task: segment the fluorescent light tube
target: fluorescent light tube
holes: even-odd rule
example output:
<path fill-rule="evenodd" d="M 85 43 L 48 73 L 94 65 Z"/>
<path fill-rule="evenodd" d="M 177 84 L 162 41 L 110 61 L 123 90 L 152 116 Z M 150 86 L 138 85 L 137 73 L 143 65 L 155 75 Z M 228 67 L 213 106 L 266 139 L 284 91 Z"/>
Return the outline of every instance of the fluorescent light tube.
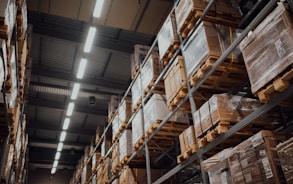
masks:
<path fill-rule="evenodd" d="M 87 63 L 87 59 L 82 58 L 80 62 L 79 69 L 78 67 L 77 77 L 78 79 L 82 79 L 84 74 Z"/>
<path fill-rule="evenodd" d="M 84 52 L 89 53 L 92 47 L 96 32 L 96 28 L 94 27 L 90 27 L 87 37 L 84 48 Z"/>
<path fill-rule="evenodd" d="M 53 163 L 53 168 L 56 168 L 58 165 L 58 161 L 56 159 Z"/>
<path fill-rule="evenodd" d="M 72 102 L 70 102 L 68 106 L 68 108 L 66 114 L 67 116 L 71 116 L 73 112 L 74 107 L 74 103 Z"/>
<path fill-rule="evenodd" d="M 57 152 L 61 152 L 63 148 L 63 143 L 59 143 L 57 147 Z"/>
<path fill-rule="evenodd" d="M 53 167 L 51 170 L 51 174 L 55 174 L 56 170 L 56 167 Z"/>
<path fill-rule="evenodd" d="M 63 130 L 67 130 L 69 126 L 70 123 L 70 119 L 68 118 L 66 118 L 64 119 Z"/>
<path fill-rule="evenodd" d="M 99 18 L 101 15 L 103 5 L 104 1 L 105 0 L 96 0 L 96 2 L 93 14 L 94 17 Z"/>
<path fill-rule="evenodd" d="M 60 136 L 60 140 L 58 141 L 63 142 L 65 140 L 67 132 L 66 134 L 66 131 L 62 131 Z"/>
<path fill-rule="evenodd" d="M 76 99 L 80 88 L 80 84 L 79 83 L 75 83 L 72 91 L 71 98 L 73 100 L 75 100 Z"/>
<path fill-rule="evenodd" d="M 55 160 L 59 160 L 61 155 L 61 152 L 56 152 L 55 156 Z"/>

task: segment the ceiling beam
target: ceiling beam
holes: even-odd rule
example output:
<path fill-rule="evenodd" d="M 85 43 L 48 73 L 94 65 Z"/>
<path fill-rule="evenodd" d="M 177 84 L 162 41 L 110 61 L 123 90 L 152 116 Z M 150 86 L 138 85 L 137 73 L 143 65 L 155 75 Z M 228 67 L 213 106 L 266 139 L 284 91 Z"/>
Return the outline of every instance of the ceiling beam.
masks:
<path fill-rule="evenodd" d="M 116 91 L 116 93 L 120 93 L 126 90 L 129 84 L 126 82 L 118 81 L 120 82 L 115 82 L 103 79 L 104 78 L 91 78 L 85 77 L 82 79 L 77 79 L 75 75 L 70 74 L 61 72 L 47 70 L 43 68 L 35 66 L 34 66 L 32 71 L 32 75 L 35 75 L 48 77 L 52 78 L 57 79 L 74 82 L 78 82 L 82 84 L 86 84 L 93 85 L 100 87 L 108 88 L 112 91 Z"/>
<path fill-rule="evenodd" d="M 56 127 L 50 126 L 47 125 L 43 122 L 36 121 L 36 122 L 29 121 L 28 127 L 28 130 L 39 130 L 51 132 L 59 132 L 63 131 L 61 129 Z M 66 131 L 68 135 L 76 135 L 87 136 L 91 137 L 95 135 L 96 131 L 94 129 L 76 128 L 68 128 L 68 130 Z"/>
<path fill-rule="evenodd" d="M 44 99 L 42 98 L 38 98 L 32 97 L 30 96 L 28 100 L 28 105 L 33 106 L 37 106 L 50 108 L 59 110 L 66 111 L 67 109 L 67 103 L 62 102 L 58 101 Z M 89 114 L 91 114 L 105 116 L 107 115 L 107 110 L 98 109 L 93 107 L 82 106 L 82 107 L 77 104 L 76 103 L 74 110 L 74 112 Z"/>
<path fill-rule="evenodd" d="M 52 168 L 52 164 L 40 163 L 31 163 L 30 161 L 29 166 L 29 167 L 34 169 L 37 168 L 50 169 Z M 56 168 L 61 169 L 75 170 L 76 168 L 76 166 L 72 165 L 58 164 L 58 167 Z"/>
<path fill-rule="evenodd" d="M 33 25 L 33 31 L 34 33 L 53 37 L 68 40 L 73 42 L 84 43 L 88 29 L 92 25 L 88 22 L 84 22 L 79 20 L 73 19 L 41 13 L 34 11 L 28 11 L 28 22 Z M 109 31 L 118 31 L 120 30 L 128 34 L 137 35 L 141 39 L 135 40 L 123 39 L 115 38 L 115 36 L 112 37 L 108 34 L 102 34 L 105 32 L 98 32 L 99 35 L 97 41 L 93 44 L 97 47 L 108 49 L 114 51 L 122 52 L 131 54 L 133 52 L 135 44 L 151 45 L 155 37 L 154 36 L 127 30 L 121 30 L 123 29 L 109 27 Z M 106 26 L 102 25 L 97 25 L 96 23 L 95 27 L 99 30 L 105 30 Z M 69 22 L 65 25 L 64 22 Z"/>
<path fill-rule="evenodd" d="M 31 147 L 43 148 L 52 149 L 57 149 L 58 143 L 59 142 L 46 140 L 40 139 L 36 139 L 30 138 L 29 141 L 28 146 Z M 85 146 L 86 145 L 79 144 L 72 142 L 66 142 L 65 140 L 63 147 L 64 150 L 72 149 L 77 150 L 84 150 Z"/>

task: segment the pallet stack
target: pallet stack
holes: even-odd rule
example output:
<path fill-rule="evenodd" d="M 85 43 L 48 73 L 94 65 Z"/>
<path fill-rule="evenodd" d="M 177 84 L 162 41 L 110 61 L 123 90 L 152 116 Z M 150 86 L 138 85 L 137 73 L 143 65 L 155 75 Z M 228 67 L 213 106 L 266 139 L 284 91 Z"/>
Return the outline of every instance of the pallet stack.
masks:
<path fill-rule="evenodd" d="M 5 89 L 1 90 L 0 101 L 1 105 L 0 112 L 1 115 L 0 126 L 4 128 L 9 120 L 9 145 L 7 145 L 6 158 L 4 165 L 4 172 L 0 173 L 1 177 L 1 183 L 23 183 L 26 181 L 28 169 L 27 166 L 27 149 L 28 137 L 26 131 L 26 117 L 23 111 L 26 101 L 30 72 L 30 54 L 32 38 L 32 27 L 27 25 L 27 9 L 25 0 L 5 0 L 0 2 L 0 67 L 1 65 L 0 74 L 0 85 L 5 84 Z M 1 148 L 3 147 L 2 142 L 3 137 L 1 137 Z M 1 94 L 5 92 L 5 97 Z M 6 120 L 6 113 L 8 118 Z"/>

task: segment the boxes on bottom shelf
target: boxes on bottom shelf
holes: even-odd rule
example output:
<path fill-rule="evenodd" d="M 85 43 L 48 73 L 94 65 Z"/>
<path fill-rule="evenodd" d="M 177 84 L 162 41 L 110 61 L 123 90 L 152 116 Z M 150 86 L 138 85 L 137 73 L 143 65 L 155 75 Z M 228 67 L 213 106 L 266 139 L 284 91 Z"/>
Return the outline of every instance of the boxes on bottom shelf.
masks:
<path fill-rule="evenodd" d="M 284 176 L 280 164 L 278 160 L 279 159 L 276 151 L 276 147 L 278 143 L 288 139 L 288 135 L 275 133 L 271 131 L 261 131 L 244 141 L 235 147 L 226 149 L 204 161 L 202 165 L 202 168 L 209 173 L 210 182 L 213 183 L 237 184 L 242 183 L 248 184 L 259 183 L 273 183 L 271 184 L 279 183 L 277 184 L 285 183 Z"/>
<path fill-rule="evenodd" d="M 146 184 L 147 182 L 147 173 L 146 169 L 129 168 L 129 166 L 125 166 L 121 172 L 119 180 L 119 184 Z M 163 170 L 153 169 L 151 171 L 151 177 L 152 182 L 154 181 L 164 174 Z"/>
<path fill-rule="evenodd" d="M 5 183 L 3 184 L 9 183 L 10 170 L 12 169 L 13 160 L 14 146 L 12 144 L 8 144 L 7 147 L 4 160 L 4 169 L 1 175 L 1 183 Z M 0 145 L 1 147 L 2 149 L 2 145 Z"/>
<path fill-rule="evenodd" d="M 279 4 L 277 8 L 262 21 L 252 33 L 241 42 L 240 47 L 242 51 L 244 59 L 251 85 L 252 94 L 257 94 L 262 102 L 266 102 L 272 98 L 277 93 L 282 91 L 288 87 L 292 79 L 293 49 L 293 23 L 292 14 L 288 11 L 286 9 L 283 4 Z M 288 72 L 287 74 L 283 72 Z"/>
<path fill-rule="evenodd" d="M 293 183 L 293 156 L 292 158 L 293 152 L 293 137 L 288 140 L 277 145 L 277 150 L 281 165 L 283 172 L 285 176 L 286 182 L 289 184 L 289 183 Z"/>
<path fill-rule="evenodd" d="M 232 183 L 231 179 L 231 175 L 228 162 L 228 158 L 230 157 L 232 152 L 232 148 L 228 148 L 211 157 L 206 160 L 203 161 L 202 165 L 202 169 L 208 172 L 210 184 L 230 184 Z"/>
<path fill-rule="evenodd" d="M 81 176 L 81 184 L 86 184 L 88 181 L 92 173 L 91 170 L 91 166 L 92 165 L 88 164 L 84 166 L 83 169 Z"/>

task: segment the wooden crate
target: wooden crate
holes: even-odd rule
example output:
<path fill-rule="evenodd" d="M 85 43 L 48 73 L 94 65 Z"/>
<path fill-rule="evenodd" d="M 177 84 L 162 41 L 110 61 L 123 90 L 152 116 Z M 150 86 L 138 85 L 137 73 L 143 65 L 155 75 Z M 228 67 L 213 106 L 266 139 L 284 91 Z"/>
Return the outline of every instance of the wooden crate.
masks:
<path fill-rule="evenodd" d="M 198 139 L 199 147 L 203 147 L 208 142 L 212 142 L 217 137 L 221 134 L 225 133 L 232 126 L 241 120 L 261 106 L 260 102 L 254 99 L 246 98 L 238 96 L 234 96 L 225 94 L 214 94 L 200 109 L 193 113 L 194 120 L 195 134 Z M 243 136 L 251 135 L 251 133 L 259 131 L 261 129 L 272 129 L 274 126 L 270 120 L 267 115 L 262 115 L 256 119 L 247 127 L 243 131 Z"/>
<path fill-rule="evenodd" d="M 178 4 L 175 9 L 175 14 L 177 26 L 177 32 L 184 38 L 186 38 L 189 32 L 194 26 L 196 22 L 200 17 L 209 2 L 202 0 L 180 0 Z M 237 3 L 230 2 L 226 0 L 217 0 L 214 4 L 210 9 L 207 14 L 204 18 L 205 21 L 209 21 L 214 22 L 220 24 L 236 27 L 240 21 L 241 17 L 240 11 Z"/>
<path fill-rule="evenodd" d="M 279 4 L 277 8 L 263 20 L 253 32 L 241 42 L 240 47 L 242 51 L 244 59 L 251 85 L 251 89 L 252 93 L 258 96 L 261 102 L 266 102 L 273 98 L 275 95 L 284 90 L 292 83 L 293 75 L 293 36 L 293 27 L 292 14 L 288 11 L 286 9 L 283 4 Z"/>
<path fill-rule="evenodd" d="M 157 36 L 158 40 L 158 44 L 159 50 L 160 59 L 165 66 L 173 56 L 176 51 L 179 47 L 180 46 L 180 42 L 178 34 L 176 32 L 176 25 L 175 16 L 174 14 L 170 14 L 172 15 L 168 16 L 162 27 Z"/>

